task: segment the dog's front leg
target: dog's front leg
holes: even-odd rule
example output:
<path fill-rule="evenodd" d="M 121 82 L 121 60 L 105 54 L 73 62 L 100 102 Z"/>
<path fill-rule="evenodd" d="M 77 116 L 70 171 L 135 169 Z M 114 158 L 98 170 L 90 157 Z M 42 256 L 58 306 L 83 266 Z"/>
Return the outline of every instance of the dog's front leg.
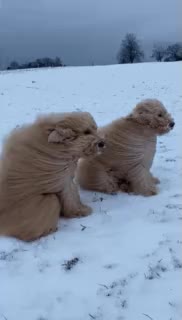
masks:
<path fill-rule="evenodd" d="M 156 187 L 156 183 L 154 181 L 153 177 L 149 171 L 143 166 L 142 165 L 138 165 L 129 172 L 129 180 L 131 184 L 131 191 L 135 194 L 140 194 L 145 196 L 149 196 L 156 195 L 158 192 Z"/>
<path fill-rule="evenodd" d="M 160 180 L 156 177 L 152 175 L 151 171 L 150 173 L 151 177 L 154 183 L 156 184 L 160 184 Z"/>
<path fill-rule="evenodd" d="M 90 207 L 83 204 L 82 203 L 80 199 L 79 192 L 77 186 L 74 182 L 73 179 L 71 179 L 65 184 L 64 189 L 59 196 L 62 206 L 61 216 L 63 216 L 69 218 L 79 217 L 86 216 L 90 214 L 91 214 L 92 210 Z"/>

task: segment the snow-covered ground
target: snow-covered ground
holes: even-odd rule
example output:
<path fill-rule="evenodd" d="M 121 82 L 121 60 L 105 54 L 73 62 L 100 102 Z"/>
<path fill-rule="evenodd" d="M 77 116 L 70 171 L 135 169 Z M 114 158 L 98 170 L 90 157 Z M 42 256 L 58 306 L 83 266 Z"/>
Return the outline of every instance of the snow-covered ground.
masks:
<path fill-rule="evenodd" d="M 100 67 L 63 68 L 25 71 L 0 72 L 0 141 L 14 127 L 19 124 L 32 121 L 39 112 L 83 110 L 90 111 L 100 126 L 129 112 L 139 100 L 146 98 L 157 98 L 162 100 L 175 119 L 176 125 L 172 132 L 158 139 L 158 148 L 152 170 L 161 180 L 159 195 L 148 198 L 123 194 L 113 196 L 81 191 L 81 196 L 84 202 L 93 207 L 93 214 L 85 218 L 60 221 L 59 232 L 30 244 L 23 243 L 14 239 L 0 238 L 0 320 L 168 320 L 182 320 L 182 302 L 181 298 L 182 278 L 182 170 L 182 152 L 180 140 L 182 136 L 182 63 L 142 63 L 142 64 Z"/>

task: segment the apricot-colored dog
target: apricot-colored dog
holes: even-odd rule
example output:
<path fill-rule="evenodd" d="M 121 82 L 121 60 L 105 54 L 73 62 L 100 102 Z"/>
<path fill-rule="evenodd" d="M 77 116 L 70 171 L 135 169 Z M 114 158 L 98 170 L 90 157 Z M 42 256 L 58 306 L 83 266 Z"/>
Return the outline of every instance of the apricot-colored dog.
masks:
<path fill-rule="evenodd" d="M 101 152 L 104 146 L 104 141 L 98 136 L 96 123 L 90 114 L 85 112 L 72 112 L 74 113 L 57 114 L 53 114 L 39 118 L 32 124 L 15 129 L 9 136 L 5 142 L 1 158 L 0 167 L 0 235 L 13 236 L 26 241 L 31 241 L 55 231 L 57 228 L 58 220 L 60 215 L 70 218 L 75 217 L 85 216 L 91 213 L 91 208 L 81 203 L 77 187 L 73 180 L 77 162 L 80 157 L 89 157 Z"/>
<path fill-rule="evenodd" d="M 174 122 L 162 103 L 158 100 L 148 99 L 137 104 L 132 113 L 124 118 L 120 118 L 105 126 L 99 129 L 99 134 L 103 135 L 106 141 L 107 147 L 101 155 L 96 155 L 92 160 L 80 159 L 77 172 L 77 180 L 82 188 L 108 193 L 113 193 L 119 191 L 125 191 L 148 196 L 157 194 L 156 184 L 160 181 L 152 175 L 150 171 L 155 153 L 156 147 L 157 136 L 162 135 L 170 131 L 174 126 Z"/>

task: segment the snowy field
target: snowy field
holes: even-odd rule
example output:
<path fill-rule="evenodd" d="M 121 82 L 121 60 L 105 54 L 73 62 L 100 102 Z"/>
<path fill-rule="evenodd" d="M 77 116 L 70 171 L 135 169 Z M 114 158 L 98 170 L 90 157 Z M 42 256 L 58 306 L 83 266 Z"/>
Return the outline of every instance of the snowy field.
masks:
<path fill-rule="evenodd" d="M 157 151 L 152 171 L 161 181 L 159 195 L 148 198 L 123 194 L 113 196 L 81 191 L 82 201 L 93 207 L 93 214 L 85 218 L 60 221 L 59 232 L 30 244 L 23 243 L 14 239 L 0 238 L 0 320 L 150 320 L 182 320 L 182 301 L 181 297 L 182 281 L 182 153 L 181 145 L 182 133 L 182 63 L 143 63 L 133 65 L 98 67 L 64 68 L 7 72 L 0 72 L 0 110 L 1 114 L 0 135 L 0 143 L 8 131 L 16 126 L 33 120 L 38 113 L 80 110 L 90 111 L 94 116 L 98 124 L 102 125 L 129 112 L 139 100 L 146 98 L 159 98 L 174 116 L 176 124 L 174 130 L 167 135 L 159 138 Z"/>

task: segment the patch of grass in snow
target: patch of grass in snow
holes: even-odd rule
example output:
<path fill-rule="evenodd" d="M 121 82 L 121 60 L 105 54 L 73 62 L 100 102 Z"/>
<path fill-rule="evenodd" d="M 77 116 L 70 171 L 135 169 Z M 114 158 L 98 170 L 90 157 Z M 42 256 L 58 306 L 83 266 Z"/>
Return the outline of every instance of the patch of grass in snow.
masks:
<path fill-rule="evenodd" d="M 96 320 L 103 320 L 104 318 L 103 319 L 103 314 L 100 307 L 98 307 L 97 311 L 94 313 L 89 313 L 88 315 L 90 320 L 93 320 L 91 319 Z"/>
<path fill-rule="evenodd" d="M 110 264 L 106 264 L 104 267 L 105 269 L 112 270 L 112 269 L 117 267 L 117 264 L 112 263 Z"/>
<path fill-rule="evenodd" d="M 103 202 L 101 201 L 105 200 L 102 195 L 101 197 L 99 194 L 95 193 L 94 194 L 94 195 L 92 199 L 92 202 Z"/>
<path fill-rule="evenodd" d="M 150 280 L 157 279 L 161 277 L 161 274 L 167 271 L 168 271 L 168 269 L 164 264 L 163 262 L 162 264 L 162 260 L 159 260 L 156 264 L 152 266 L 150 264 L 148 267 L 148 272 L 143 275 L 145 275 L 145 279 Z"/>
<path fill-rule="evenodd" d="M 126 309 L 128 305 L 127 300 L 126 301 L 125 299 L 121 301 L 121 307 L 124 309 Z"/>
<path fill-rule="evenodd" d="M 63 265 L 62 263 L 62 265 L 66 271 L 68 271 L 72 269 L 80 260 L 78 257 L 75 257 L 75 258 L 65 261 Z"/>
<path fill-rule="evenodd" d="M 114 281 L 107 285 L 103 284 L 97 284 L 101 287 L 98 291 L 98 294 L 102 294 L 103 295 L 108 299 L 108 298 L 111 299 L 111 303 L 112 303 L 120 309 L 118 310 L 124 310 L 128 308 L 128 301 L 125 295 L 126 293 L 126 289 L 131 281 L 139 274 L 137 273 L 133 273 L 129 274 L 124 278 Z M 121 318 L 122 319 L 123 319 L 122 315 Z"/>
<path fill-rule="evenodd" d="M 0 320 L 2 318 L 4 320 L 8 320 L 2 313 L 0 316 Z"/>
<path fill-rule="evenodd" d="M 172 261 L 172 262 L 174 269 L 182 269 L 182 261 L 180 261 L 180 259 L 176 257 L 175 252 L 172 248 L 169 248 L 169 251 L 171 255 Z"/>
<path fill-rule="evenodd" d="M 182 263 L 178 258 L 174 257 L 173 258 L 173 265 L 175 269 L 181 269 L 182 267 Z"/>
<path fill-rule="evenodd" d="M 166 211 L 164 210 L 161 211 L 153 210 L 150 209 L 148 215 L 149 213 L 149 217 L 151 217 L 153 221 L 157 222 L 158 223 L 164 223 L 169 221 L 169 218 Z"/>
<path fill-rule="evenodd" d="M 19 251 L 18 249 L 15 249 L 10 252 L 0 251 L 0 260 L 5 261 L 11 261 L 15 260 L 16 253 L 20 252 Z M 22 250 L 25 251 L 27 250 Z"/>
<path fill-rule="evenodd" d="M 182 204 L 167 204 L 166 207 L 168 209 L 175 209 L 182 210 Z"/>
<path fill-rule="evenodd" d="M 40 273 L 41 272 L 42 273 L 43 272 L 50 267 L 50 265 L 49 261 L 43 261 L 39 264 L 38 268 Z"/>

